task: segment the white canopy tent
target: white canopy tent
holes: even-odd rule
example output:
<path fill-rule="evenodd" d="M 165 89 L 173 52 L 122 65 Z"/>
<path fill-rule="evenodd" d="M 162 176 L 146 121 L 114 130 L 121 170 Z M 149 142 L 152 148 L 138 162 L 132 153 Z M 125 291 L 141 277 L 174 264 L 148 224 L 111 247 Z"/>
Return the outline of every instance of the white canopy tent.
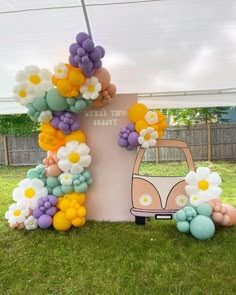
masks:
<path fill-rule="evenodd" d="M 102 64 L 110 71 L 112 78 L 112 82 L 116 84 L 119 93 L 137 93 L 140 101 L 151 107 L 185 107 L 204 106 L 236 106 L 236 84 L 235 80 L 236 66 L 236 2 L 232 0 L 177 0 L 136 1 L 114 0 L 85 0 L 94 43 L 102 46 L 107 50 Z M 87 31 L 81 0 L 22 0 L 0 1 L 0 31 L 1 41 L 0 60 L 1 64 L 0 77 L 0 113 L 16 113 L 25 112 L 25 108 L 19 106 L 11 99 L 12 89 L 15 83 L 15 73 L 31 63 L 53 71 L 54 66 L 60 62 L 68 62 L 70 44 L 74 42 L 76 34 L 81 31 Z"/>

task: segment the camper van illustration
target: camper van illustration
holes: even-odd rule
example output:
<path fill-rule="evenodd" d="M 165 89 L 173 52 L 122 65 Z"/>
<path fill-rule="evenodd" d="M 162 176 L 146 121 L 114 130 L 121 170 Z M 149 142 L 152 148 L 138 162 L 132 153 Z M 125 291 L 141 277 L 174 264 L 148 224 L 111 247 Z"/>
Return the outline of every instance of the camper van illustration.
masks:
<path fill-rule="evenodd" d="M 183 176 L 145 176 L 139 174 L 139 169 L 145 152 L 145 148 L 139 148 L 134 165 L 132 177 L 131 193 L 132 197 L 132 207 L 130 211 L 135 217 L 136 224 L 145 224 L 146 217 L 153 217 L 157 219 L 172 219 L 175 212 L 181 208 L 181 200 L 184 200 L 186 195 L 185 188 L 186 183 Z M 182 150 L 186 160 L 189 172 L 195 170 L 193 161 L 190 150 L 186 142 L 178 140 L 161 139 L 157 141 L 156 148 L 162 147 L 164 148 L 173 147 Z"/>

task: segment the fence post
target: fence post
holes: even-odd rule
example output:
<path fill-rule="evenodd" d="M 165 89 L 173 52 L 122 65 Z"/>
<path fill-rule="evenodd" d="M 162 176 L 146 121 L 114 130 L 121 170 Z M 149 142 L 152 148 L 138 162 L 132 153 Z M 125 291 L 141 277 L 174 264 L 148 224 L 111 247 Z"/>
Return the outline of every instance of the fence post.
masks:
<path fill-rule="evenodd" d="M 212 149 L 211 134 L 211 124 L 209 123 L 207 123 L 207 129 L 208 133 L 207 131 L 208 137 L 207 143 L 208 149 L 208 154 L 207 152 L 208 157 L 208 161 L 211 161 L 212 156 L 212 152 L 211 147 Z"/>
<path fill-rule="evenodd" d="M 5 135 L 3 135 L 3 141 L 4 155 L 5 165 L 8 166 L 9 166 L 9 156 L 8 149 L 7 136 Z"/>

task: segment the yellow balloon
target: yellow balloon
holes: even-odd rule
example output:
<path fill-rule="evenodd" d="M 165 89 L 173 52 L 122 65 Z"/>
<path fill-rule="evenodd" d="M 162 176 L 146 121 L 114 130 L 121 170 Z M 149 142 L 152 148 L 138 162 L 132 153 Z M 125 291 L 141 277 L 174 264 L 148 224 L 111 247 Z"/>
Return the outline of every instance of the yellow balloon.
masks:
<path fill-rule="evenodd" d="M 74 85 L 80 87 L 83 83 L 84 85 L 85 80 L 85 76 L 83 74 L 80 69 L 73 68 L 69 74 L 68 79 L 69 77 L 70 82 Z"/>
<path fill-rule="evenodd" d="M 135 103 L 137 104 L 132 105 L 130 109 L 128 111 L 128 117 L 130 121 L 135 123 L 139 121 L 140 120 L 144 120 L 145 115 L 148 111 L 148 109 L 145 105 L 140 103 Z"/>
<path fill-rule="evenodd" d="M 58 211 L 53 217 L 53 227 L 57 230 L 61 231 L 65 231 L 69 229 L 71 226 L 72 225 L 70 221 L 66 218 L 65 214 L 61 211 Z"/>
<path fill-rule="evenodd" d="M 71 134 L 70 134 L 65 137 L 65 141 L 66 143 L 70 141 L 74 141 L 73 140 L 80 142 L 78 143 L 84 143 L 86 139 L 85 135 L 82 131 L 79 130 L 71 132 Z"/>
<path fill-rule="evenodd" d="M 135 129 L 139 134 L 141 131 L 141 130 L 145 129 L 149 126 L 147 122 L 143 120 L 139 120 L 135 125 Z"/>
<path fill-rule="evenodd" d="M 66 194 L 66 197 L 71 200 L 75 200 L 81 205 L 83 205 L 85 202 L 85 194 L 81 193 L 81 194 L 74 191 L 75 192 L 69 193 L 71 194 Z"/>
<path fill-rule="evenodd" d="M 76 217 L 76 218 L 72 220 L 72 225 L 76 227 L 79 227 L 80 226 L 82 222 L 82 218 L 78 217 Z"/>
<path fill-rule="evenodd" d="M 63 212 L 67 212 L 65 211 L 68 210 L 70 208 L 71 202 L 71 201 L 65 198 L 60 202 L 60 207 Z"/>
<path fill-rule="evenodd" d="M 86 214 L 86 208 L 84 206 L 80 206 L 78 210 L 78 216 L 80 217 L 84 217 Z"/>
<path fill-rule="evenodd" d="M 77 217 L 77 212 L 75 208 L 68 208 L 70 209 L 66 210 L 65 215 L 67 219 L 72 220 Z"/>
<path fill-rule="evenodd" d="M 69 81 L 65 79 L 61 80 L 60 79 L 57 83 L 57 88 L 59 92 L 62 96 L 67 97 L 71 91 L 72 89 L 72 87 Z"/>

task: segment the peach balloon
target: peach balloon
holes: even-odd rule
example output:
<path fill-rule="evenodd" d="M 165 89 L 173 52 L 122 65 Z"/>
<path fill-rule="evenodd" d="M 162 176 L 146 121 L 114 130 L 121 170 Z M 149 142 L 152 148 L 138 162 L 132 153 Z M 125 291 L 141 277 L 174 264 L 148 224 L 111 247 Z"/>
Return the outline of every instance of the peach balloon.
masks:
<path fill-rule="evenodd" d="M 109 86 L 111 78 L 110 74 L 106 68 L 102 67 L 96 71 L 94 75 L 98 80 L 101 85 L 101 90 L 103 90 L 107 88 Z"/>

